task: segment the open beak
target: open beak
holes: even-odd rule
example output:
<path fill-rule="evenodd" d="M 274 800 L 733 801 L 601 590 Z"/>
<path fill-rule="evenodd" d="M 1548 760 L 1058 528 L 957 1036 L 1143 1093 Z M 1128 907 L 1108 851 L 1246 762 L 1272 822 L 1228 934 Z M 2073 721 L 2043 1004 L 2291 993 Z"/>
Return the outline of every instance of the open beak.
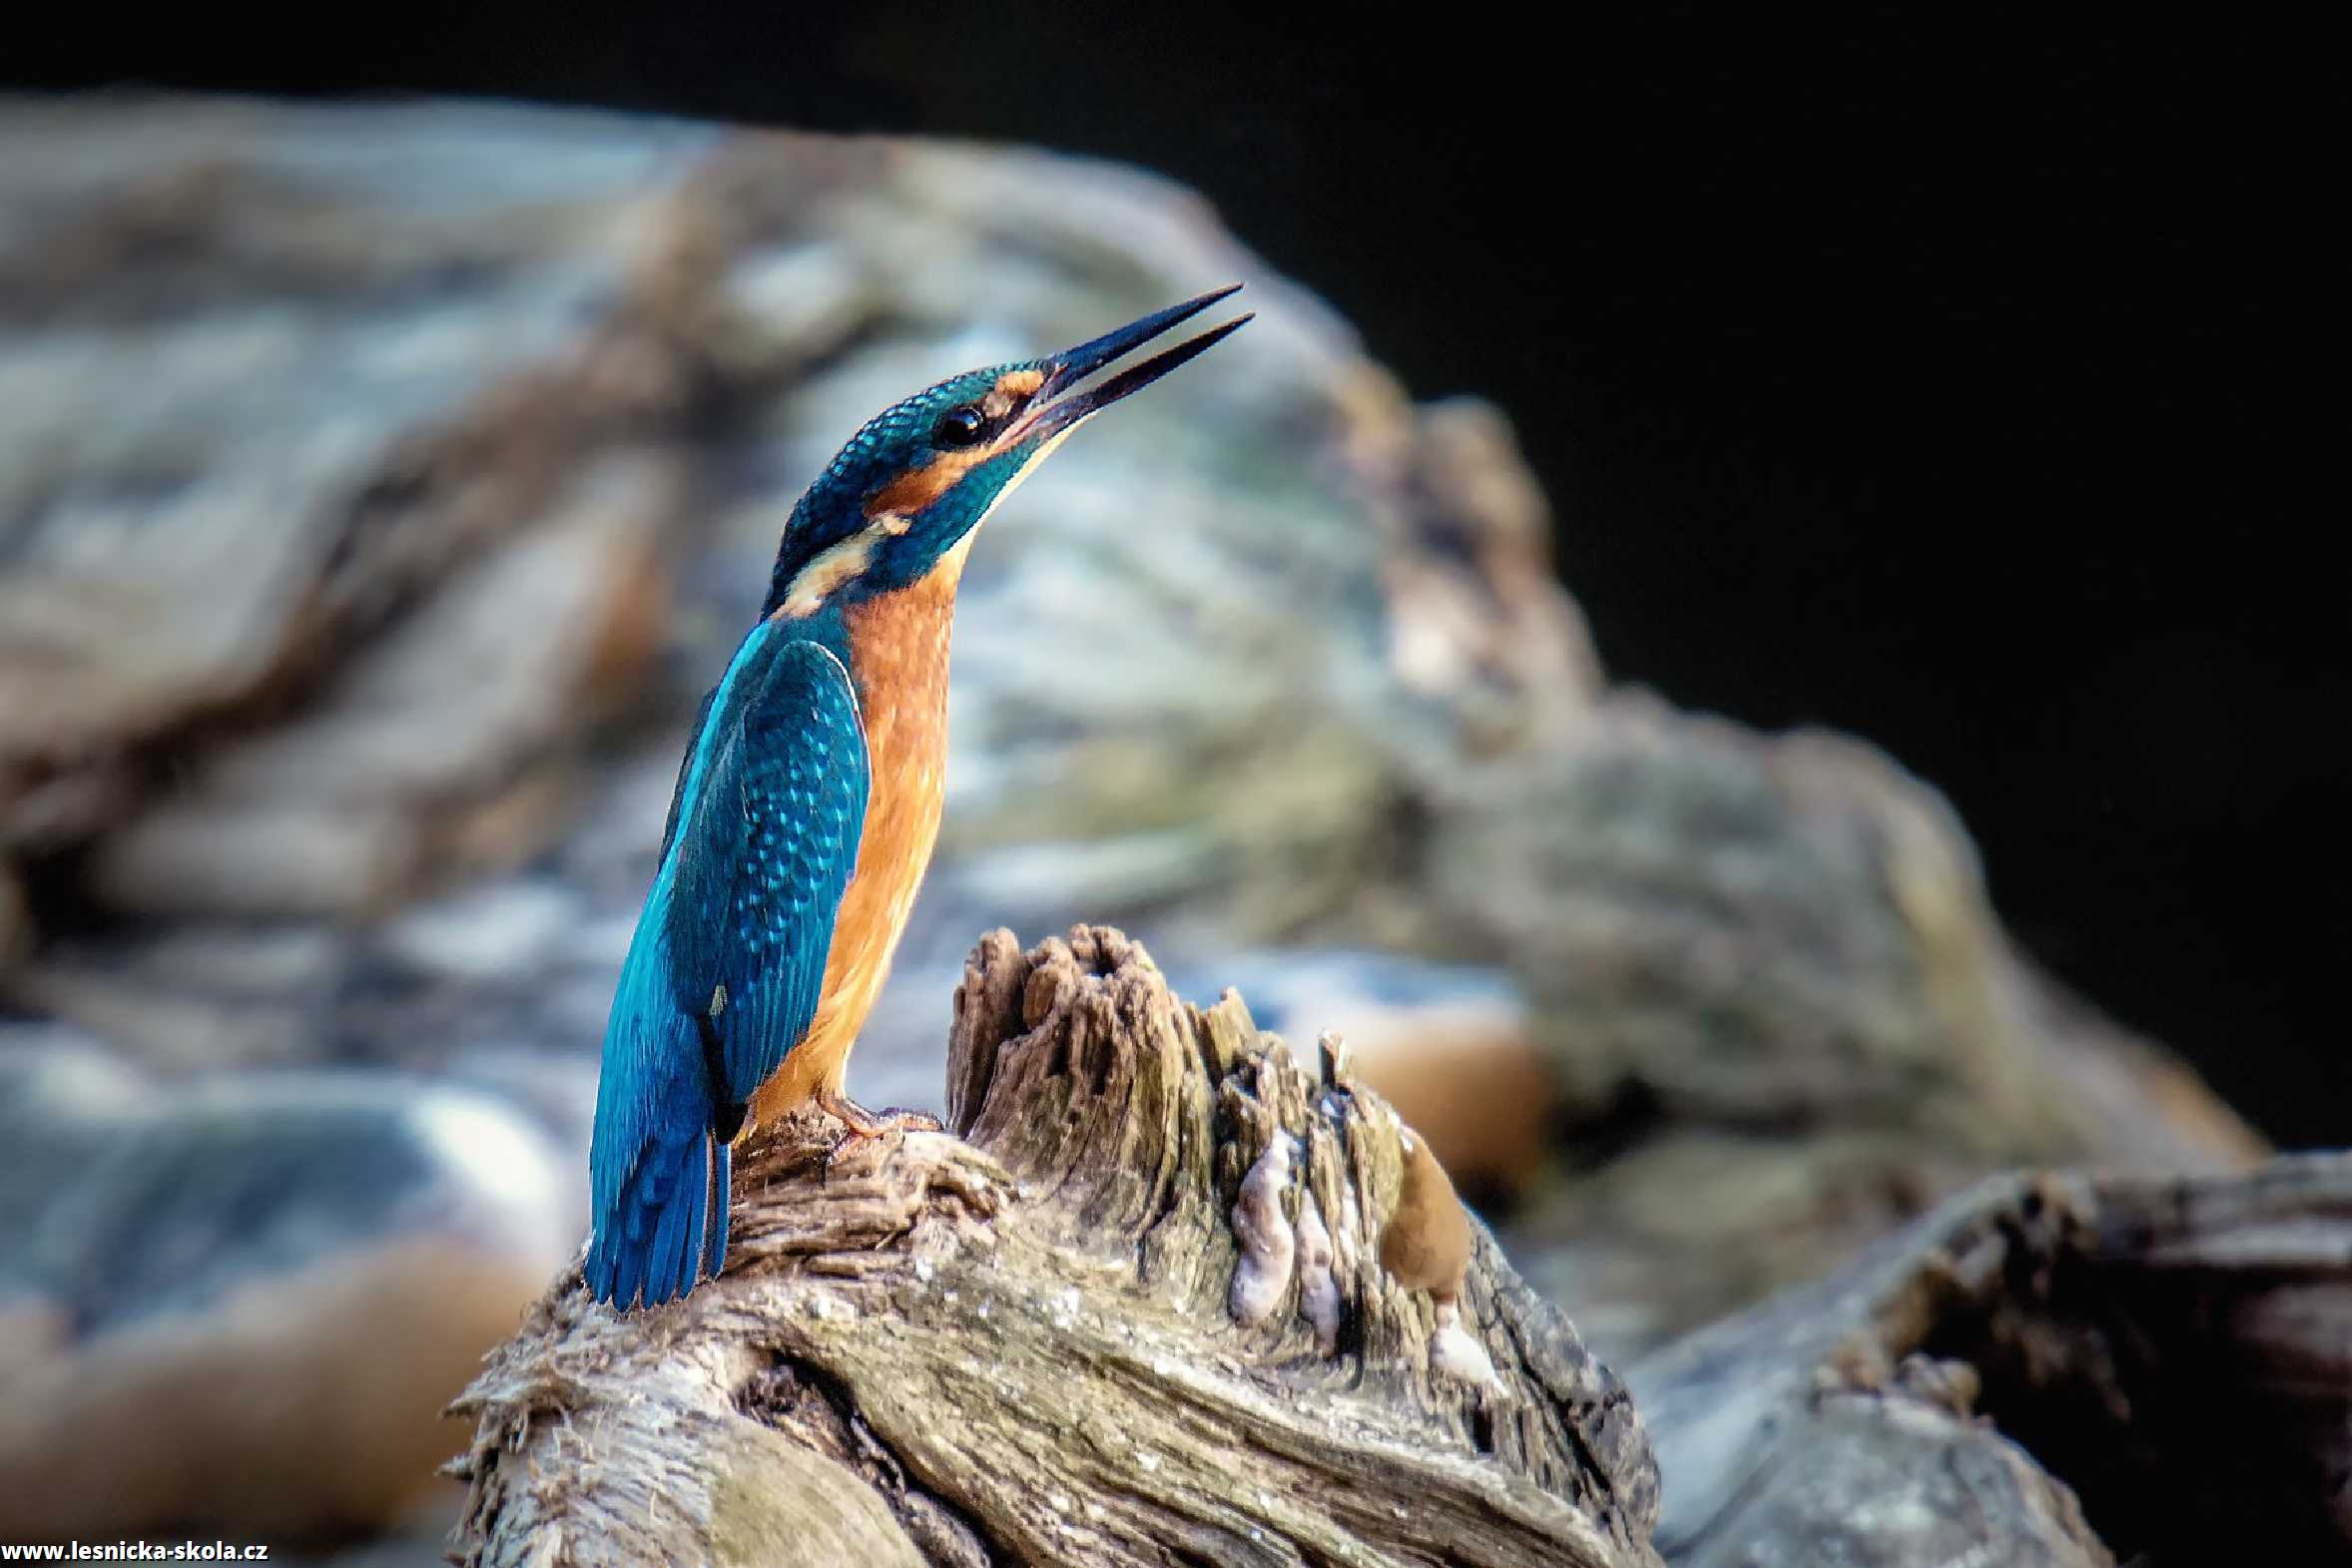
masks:
<path fill-rule="evenodd" d="M 1049 357 L 1047 374 L 1015 439 L 1024 441 L 1061 435 L 1089 416 L 1146 386 L 1201 353 L 1254 317 L 1249 312 L 1182 342 L 1059 401 L 1050 401 L 1067 389 L 1238 290 L 1243 285 L 1234 283 L 1140 318 L 1107 334 Z"/>

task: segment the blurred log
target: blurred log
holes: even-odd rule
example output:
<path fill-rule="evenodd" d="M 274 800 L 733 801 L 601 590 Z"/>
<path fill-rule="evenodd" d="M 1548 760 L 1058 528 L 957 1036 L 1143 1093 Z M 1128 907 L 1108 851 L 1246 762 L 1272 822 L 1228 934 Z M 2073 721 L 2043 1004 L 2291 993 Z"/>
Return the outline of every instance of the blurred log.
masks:
<path fill-rule="evenodd" d="M 1994 914 L 1973 845 L 1946 801 L 1870 746 L 1816 731 L 1769 737 L 1634 693 L 1613 693 L 1566 742 L 1443 782 L 1420 874 L 1431 918 L 1465 957 L 1508 965 L 1554 1087 L 1554 1121 L 1571 1169 L 1507 1221 L 1503 1239 L 1528 1279 L 1567 1307 L 1596 1346 L 1622 1359 L 1844 1261 L 1861 1245 L 2001 1169 L 2083 1165 L 2151 1172 L 2243 1170 L 2264 1145 L 2179 1062 L 2067 1000 L 2013 947 Z"/>
<path fill-rule="evenodd" d="M 982 940 L 957 996 L 947 1081 L 952 1135 L 912 1134 L 851 1150 L 827 1176 L 821 1128 L 788 1124 L 739 1161 L 732 1268 L 680 1306 L 627 1316 L 587 1305 L 576 1269 L 563 1276 L 459 1403 L 478 1431 L 456 1469 L 471 1485 L 459 1546 L 467 1564 L 642 1562 L 952 1564 L 1649 1564 L 1658 1475 L 1624 1392 L 1555 1311 L 1528 1293 L 1439 1182 L 1409 1185 L 1396 1116 L 1333 1060 L 1320 1086 L 1232 995 L 1207 1012 L 1177 1002 L 1144 950 L 1110 929 L 1081 927 L 1024 955 L 1005 931 Z M 1443 1201 L 1447 1225 L 1407 1210 L 1401 1224 L 1425 1236 L 1469 1235 L 1468 1257 L 1439 1245 L 1435 1297 L 1388 1274 L 1380 1244 L 1400 1205 Z"/>
<path fill-rule="evenodd" d="M 1999 1178 L 1953 1201 L 1838 1273 L 1679 1342 L 1629 1371 L 1669 1483 L 1657 1544 L 1681 1568 L 1832 1560 L 1858 1568 L 1919 1568 L 1965 1562 L 2103 1568 L 2120 1560 L 2153 1568 L 2224 1562 L 2320 1563 L 2352 1555 L 2352 1155 L 2285 1158 L 2250 1174 L 2177 1180 L 2068 1176 Z"/>

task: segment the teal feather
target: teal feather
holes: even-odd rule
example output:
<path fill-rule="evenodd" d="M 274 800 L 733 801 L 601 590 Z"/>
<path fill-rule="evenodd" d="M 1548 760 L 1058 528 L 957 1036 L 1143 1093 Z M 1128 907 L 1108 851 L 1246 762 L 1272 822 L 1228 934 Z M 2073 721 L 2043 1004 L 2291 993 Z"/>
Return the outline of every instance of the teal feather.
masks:
<path fill-rule="evenodd" d="M 866 810 L 869 769 L 855 691 L 841 659 L 805 628 L 763 621 L 746 639 L 706 706 L 675 790 L 666 847 L 634 935 L 608 1021 L 590 1160 L 595 1231 L 586 1271 L 594 1298 L 625 1307 L 674 1301 L 725 1264 L 731 1137 L 751 1096 L 805 1035 L 817 1010 L 835 917 L 854 866 Z"/>

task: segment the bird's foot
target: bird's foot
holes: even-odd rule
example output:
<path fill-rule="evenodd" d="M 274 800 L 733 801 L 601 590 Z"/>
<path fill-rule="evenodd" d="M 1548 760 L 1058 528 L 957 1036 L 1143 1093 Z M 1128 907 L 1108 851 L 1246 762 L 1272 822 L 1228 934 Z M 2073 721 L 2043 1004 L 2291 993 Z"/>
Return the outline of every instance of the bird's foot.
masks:
<path fill-rule="evenodd" d="M 928 1113 L 897 1108 L 886 1108 L 879 1113 L 871 1111 L 838 1092 L 822 1091 L 815 1097 L 820 1108 L 843 1124 L 847 1130 L 825 1159 L 825 1171 L 828 1175 L 843 1153 L 854 1144 L 908 1130 L 936 1132 L 944 1129 L 938 1118 Z"/>
<path fill-rule="evenodd" d="M 904 1130 L 942 1131 L 942 1124 L 936 1116 L 923 1112 L 892 1107 L 876 1113 L 835 1091 L 821 1091 L 816 1098 L 820 1107 L 847 1127 L 855 1137 L 870 1139 Z"/>

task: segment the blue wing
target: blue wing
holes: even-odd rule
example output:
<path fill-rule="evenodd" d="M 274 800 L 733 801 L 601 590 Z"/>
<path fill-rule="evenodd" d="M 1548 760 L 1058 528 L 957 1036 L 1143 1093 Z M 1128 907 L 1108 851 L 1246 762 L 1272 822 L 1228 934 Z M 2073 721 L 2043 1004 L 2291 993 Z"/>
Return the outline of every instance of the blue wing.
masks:
<path fill-rule="evenodd" d="M 808 1031 L 817 1008 L 838 908 L 853 870 L 868 801 L 870 766 L 854 687 L 841 661 L 818 643 L 786 643 L 717 760 L 683 832 L 692 850 L 672 907 L 671 943 L 687 988 L 681 1000 L 707 1013 L 714 1022 L 726 1103 L 740 1108 Z"/>
<path fill-rule="evenodd" d="M 870 772 L 854 689 L 840 660 L 819 644 L 785 638 L 764 622 L 745 643 L 706 705 L 673 798 L 663 858 L 633 939 L 608 1022 L 591 1159 L 596 1228 L 586 1275 L 594 1298 L 624 1306 L 672 1301 L 725 1262 L 731 1140 L 751 1095 L 806 1033 L 816 1011 L 834 923 L 863 829 Z"/>

